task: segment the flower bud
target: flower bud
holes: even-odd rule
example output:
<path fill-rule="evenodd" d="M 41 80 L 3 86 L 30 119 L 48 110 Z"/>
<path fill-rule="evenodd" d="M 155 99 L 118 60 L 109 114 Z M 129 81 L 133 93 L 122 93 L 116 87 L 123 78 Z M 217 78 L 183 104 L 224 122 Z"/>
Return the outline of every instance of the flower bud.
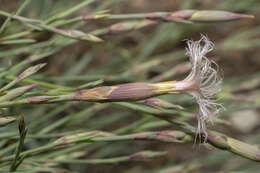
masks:
<path fill-rule="evenodd" d="M 0 101 L 8 101 L 20 96 L 27 92 L 36 87 L 40 85 L 36 84 L 32 84 L 34 85 L 30 85 L 22 87 L 16 88 L 7 92 L 7 94 L 1 97 L 0 96 Z"/>
<path fill-rule="evenodd" d="M 58 98 L 57 96 L 33 96 L 35 97 L 30 97 L 25 100 L 30 104 L 38 104 L 45 103 L 46 101 L 46 103 L 51 100 Z"/>
<path fill-rule="evenodd" d="M 183 10 L 175 12 L 174 12 L 162 18 L 167 21 L 186 22 L 190 22 L 188 21 L 195 22 L 219 22 L 236 20 L 249 18 L 250 19 L 254 18 L 254 16 L 250 15 L 234 13 L 225 11 L 211 10 Z"/>
<path fill-rule="evenodd" d="M 254 16 L 250 15 L 241 14 L 228 12 L 224 11 L 214 11 L 204 10 L 202 11 L 196 11 L 189 19 L 189 20 L 199 22 L 218 22 L 229 21 L 243 19 L 249 18 L 250 19 L 254 18 Z"/>
<path fill-rule="evenodd" d="M 61 145 L 66 145 L 71 144 L 84 139 L 85 140 L 87 140 L 89 138 L 90 141 L 92 137 L 96 137 L 99 136 L 97 137 L 111 136 L 114 134 L 110 133 L 99 131 L 91 131 L 87 132 L 84 132 L 76 134 L 65 136 L 60 138 L 53 142 Z"/>
<path fill-rule="evenodd" d="M 1 117 L 0 120 L 0 127 L 3 127 L 17 120 L 15 117 Z"/>
<path fill-rule="evenodd" d="M 81 40 L 85 40 L 95 42 L 102 42 L 104 41 L 100 38 L 92 34 L 87 34 L 81 31 L 77 30 L 68 30 L 62 29 L 52 28 L 52 31 L 65 36 L 76 39 Z"/>
<path fill-rule="evenodd" d="M 151 98 L 147 99 L 143 101 L 140 102 L 148 106 L 157 108 L 170 109 L 185 109 L 182 106 L 173 104 L 167 101 L 161 99 L 155 98 Z"/>
<path fill-rule="evenodd" d="M 110 25 L 109 32 L 111 34 L 116 34 L 122 32 L 128 31 L 136 29 L 138 29 L 148 26 L 153 25 L 157 23 L 157 21 L 149 20 L 144 20 L 140 21 L 135 21 L 125 22 L 117 23 L 111 26 Z"/>
<path fill-rule="evenodd" d="M 141 152 L 140 152 L 133 154 L 129 156 L 130 158 L 130 160 L 138 161 L 141 160 L 145 160 L 157 157 L 162 156 L 166 154 L 166 152 L 162 152 L 148 151 L 143 151 Z"/>
<path fill-rule="evenodd" d="M 43 63 L 30 67 L 23 72 L 17 77 L 16 82 L 20 81 L 29 76 L 30 76 L 38 71 L 46 65 L 48 63 Z"/>

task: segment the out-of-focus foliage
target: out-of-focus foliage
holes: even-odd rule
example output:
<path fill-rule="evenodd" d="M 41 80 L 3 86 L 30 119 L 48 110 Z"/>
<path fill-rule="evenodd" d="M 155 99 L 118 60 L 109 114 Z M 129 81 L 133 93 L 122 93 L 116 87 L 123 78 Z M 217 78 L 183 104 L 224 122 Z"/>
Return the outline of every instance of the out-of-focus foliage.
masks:
<path fill-rule="evenodd" d="M 72 1 L 56 0 L 0 0 L 0 108 L 0 171 L 35 172 L 115 172 L 133 173 L 154 172 L 169 173 L 180 172 L 184 173 L 207 172 L 257 172 L 260 168 L 259 162 L 255 162 L 245 158 L 259 159 L 260 154 L 256 147 L 235 141 L 232 137 L 253 144 L 259 144 L 260 120 L 260 29 L 260 0 L 184 0 L 180 1 L 158 0 L 133 0 L 129 1 L 117 0 L 76 0 Z M 141 102 L 99 103 L 73 102 L 27 105 L 28 97 L 44 95 L 29 103 L 37 103 L 57 99 L 54 95 L 62 95 L 81 89 L 132 82 L 155 82 L 182 79 L 188 74 L 190 67 L 185 51 L 185 39 L 199 39 L 201 34 L 207 35 L 215 44 L 215 50 L 208 55 L 218 64 L 224 75 L 223 90 L 217 99 L 227 108 L 220 115 L 214 124 L 209 123 L 208 128 L 222 133 L 231 137 L 224 137 L 215 141 L 215 132 L 210 136 L 211 144 L 194 144 L 193 137 L 186 133 L 178 122 L 188 123 L 196 127 L 195 113 L 199 111 L 193 98 L 187 95 L 179 94 L 160 96 L 160 98 L 169 102 L 159 102 L 164 108 L 150 107 Z M 255 19 L 247 19 L 221 23 L 211 22 L 198 23 L 190 21 L 167 22 L 147 19 L 143 13 L 158 12 L 172 12 L 185 9 L 208 10 L 221 10 L 237 13 L 254 15 Z M 175 121 L 174 125 L 166 121 L 169 117 Z"/>

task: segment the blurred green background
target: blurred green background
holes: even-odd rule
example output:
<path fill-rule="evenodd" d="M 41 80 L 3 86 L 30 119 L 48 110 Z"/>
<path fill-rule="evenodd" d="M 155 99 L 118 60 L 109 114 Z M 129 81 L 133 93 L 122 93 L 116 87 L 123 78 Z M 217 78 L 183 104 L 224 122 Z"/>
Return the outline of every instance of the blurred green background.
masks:
<path fill-rule="evenodd" d="M 99 43 L 70 39 L 51 32 L 43 31 L 30 33 L 22 38 L 33 39 L 35 43 L 21 44 L 0 44 L 0 66 L 1 70 L 9 68 L 31 56 L 44 56 L 38 61 L 33 63 L 45 62 L 49 64 L 30 79 L 66 86 L 79 86 L 88 82 L 99 80 L 105 81 L 100 85 L 110 85 L 128 82 L 145 81 L 151 82 L 183 79 L 188 74 L 190 66 L 185 51 L 185 39 L 198 40 L 202 34 L 206 34 L 215 45 L 215 49 L 207 56 L 218 63 L 224 77 L 222 93 L 218 96 L 219 101 L 225 106 L 226 110 L 222 112 L 219 117 L 229 123 L 209 125 L 209 129 L 214 129 L 235 138 L 253 144 L 260 144 L 259 136 L 260 128 L 260 24 L 259 16 L 260 12 L 260 0 L 254 0 L 132 0 L 108 0 L 104 1 L 98 0 L 76 11 L 63 20 L 67 20 L 77 16 L 105 12 L 112 14 L 141 13 L 162 11 L 169 12 L 186 9 L 209 10 L 221 10 L 254 15 L 255 19 L 248 19 L 230 22 L 218 23 L 198 23 L 190 24 L 161 22 L 160 24 L 117 34 L 107 34 L 100 36 L 105 42 Z M 41 153 L 36 157 L 52 159 L 59 156 L 68 159 L 74 158 L 83 159 L 108 158 L 132 154 L 142 150 L 168 151 L 167 155 L 144 162 L 131 161 L 127 162 L 110 164 L 92 164 L 64 163 L 57 165 L 52 165 L 47 162 L 35 166 L 35 172 L 72 172 L 115 173 L 119 172 L 128 173 L 158 172 L 167 173 L 238 172 L 258 172 L 260 168 L 259 164 L 228 152 L 219 150 L 207 145 L 164 143 L 153 141 L 121 141 L 117 142 L 106 142 L 88 145 L 84 143 L 62 149 Z M 22 107 L 15 107 L 8 110 L 8 114 L 23 113 L 29 130 L 27 135 L 47 135 L 97 130 L 112 132 L 116 131 L 125 134 L 146 131 L 180 129 L 135 108 L 131 108 L 125 103 L 111 103 L 101 104 L 72 102 L 52 105 L 37 105 Z M 68 1 L 62 0 L 31 0 L 21 12 L 20 15 L 32 19 L 44 20 L 53 15 L 67 10 L 82 2 L 81 0 Z M 0 156 L 9 155 L 14 152 L 17 140 L 14 136 L 18 134 L 17 124 L 12 124 L 0 129 Z M 105 20 L 81 21 L 66 25 L 62 28 L 76 29 L 86 33 L 96 30 L 125 20 Z M 179 94 L 159 97 L 184 107 L 186 111 L 194 113 L 198 110 L 195 102 L 190 96 Z M 15 20 L 11 20 L 1 34 L 0 39 L 13 34 L 31 29 Z M 14 14 L 24 1 L 14 0 L 0 0 L 0 10 Z M 45 145 L 55 139 L 51 138 L 28 138 L 25 146 L 25 150 Z M 21 72 L 21 67 L 0 78 L 1 86 Z M 20 167 L 25 168 L 31 163 L 29 158 L 27 163 L 23 163 Z M 4 23 L 6 17 L 0 16 L 0 24 Z M 195 126 L 196 120 L 186 120 Z M 31 81 L 22 81 L 27 84 Z"/>

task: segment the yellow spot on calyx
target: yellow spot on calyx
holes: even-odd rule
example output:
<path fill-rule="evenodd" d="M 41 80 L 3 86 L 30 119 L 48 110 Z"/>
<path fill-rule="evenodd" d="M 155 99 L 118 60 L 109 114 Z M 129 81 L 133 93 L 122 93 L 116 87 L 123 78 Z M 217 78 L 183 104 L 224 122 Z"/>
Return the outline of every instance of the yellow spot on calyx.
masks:
<path fill-rule="evenodd" d="M 96 89 L 86 90 L 86 91 L 82 93 L 82 98 L 86 100 L 106 100 L 111 93 L 117 88 L 119 87 L 115 86 L 111 87 L 103 86 L 105 87 L 94 88 Z"/>
<path fill-rule="evenodd" d="M 110 90 L 107 92 L 106 96 L 108 96 L 116 89 L 120 87 L 116 86 L 112 86 L 111 88 L 110 86 Z"/>
<path fill-rule="evenodd" d="M 202 11 L 199 12 L 198 10 L 197 12 L 193 12 L 195 13 L 188 19 L 192 19 L 191 20 L 195 18 L 200 17 L 200 16 L 202 12 Z"/>
<path fill-rule="evenodd" d="M 175 91 L 174 92 L 174 88 L 175 88 L 173 84 L 176 82 L 174 81 L 170 81 L 166 82 L 162 82 L 154 84 L 151 84 L 156 87 L 156 92 L 160 94 L 176 93 L 179 93 Z"/>
<path fill-rule="evenodd" d="M 96 19 L 105 18 L 110 16 L 110 14 L 98 14 L 93 17 Z"/>

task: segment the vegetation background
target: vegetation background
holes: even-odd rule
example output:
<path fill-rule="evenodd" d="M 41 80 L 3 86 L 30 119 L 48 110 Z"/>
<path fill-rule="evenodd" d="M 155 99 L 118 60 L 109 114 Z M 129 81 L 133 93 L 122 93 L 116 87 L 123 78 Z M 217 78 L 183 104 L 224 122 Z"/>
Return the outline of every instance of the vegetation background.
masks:
<path fill-rule="evenodd" d="M 0 99 L 1 115 L 0 142 L 0 171 L 5 172 L 57 172 L 130 173 L 159 172 L 163 173 L 242 172 L 250 173 L 260 171 L 259 157 L 260 129 L 260 23 L 260 0 L 252 0 L 133 0 L 129 1 L 123 0 L 72 0 L 0 0 L 0 75 L 1 95 Z M 104 103 L 68 102 L 53 104 L 19 105 L 17 101 L 31 96 L 44 95 L 52 96 L 67 93 L 78 89 L 132 82 L 153 82 L 182 79 L 188 74 L 190 67 L 185 51 L 185 39 L 199 39 L 201 34 L 205 34 L 215 43 L 215 50 L 208 55 L 222 68 L 224 78 L 222 91 L 218 98 L 226 109 L 219 116 L 219 120 L 213 125 L 209 124 L 209 128 L 258 147 L 252 149 L 249 145 L 237 143 L 229 149 L 220 146 L 216 148 L 206 143 L 198 145 L 192 141 L 179 139 L 165 141 L 161 139 L 151 140 L 137 140 L 132 134 L 168 130 L 180 130 L 173 135 L 181 134 L 182 128 L 157 117 L 171 116 L 175 120 L 180 120 L 196 126 L 196 121 L 192 116 L 198 109 L 193 98 L 184 94 L 173 94 L 159 97 L 174 104 L 169 109 L 149 107 L 139 103 L 122 102 L 118 103 Z M 160 22 L 155 25 L 149 25 L 146 20 L 140 19 L 136 20 L 126 15 L 121 19 L 103 19 L 102 14 L 129 14 L 155 12 L 172 12 L 184 9 L 209 10 L 222 10 L 238 13 L 255 15 L 255 19 L 246 19 L 230 22 L 190 23 Z M 11 82 L 26 69 L 40 63 L 48 63 L 37 73 L 21 81 Z M 11 14 L 37 20 L 44 21 L 40 26 L 36 21 L 21 19 L 12 19 Z M 86 18 L 82 20 L 77 16 L 98 15 L 101 19 Z M 28 84 L 30 89 L 19 91 L 14 89 Z M 110 27 L 118 22 L 126 22 L 118 27 Z M 15 90 L 15 94 L 8 99 L 6 95 Z M 58 139 L 63 142 L 61 146 L 54 143 Z M 8 100 L 15 100 L 7 106 Z M 149 138 L 157 138 L 154 134 Z M 180 105 L 185 110 L 179 110 Z M 31 86 L 33 83 L 40 86 Z"/>

